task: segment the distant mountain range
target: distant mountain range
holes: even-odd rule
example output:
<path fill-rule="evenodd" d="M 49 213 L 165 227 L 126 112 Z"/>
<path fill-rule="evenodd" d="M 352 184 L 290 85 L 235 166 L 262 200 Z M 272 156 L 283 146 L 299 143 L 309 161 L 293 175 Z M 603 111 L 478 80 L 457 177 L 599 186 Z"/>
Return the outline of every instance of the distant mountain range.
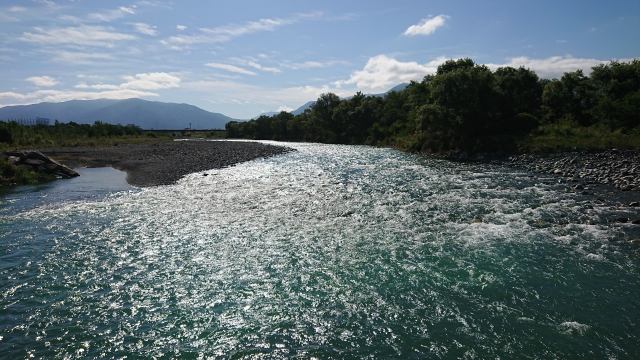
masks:
<path fill-rule="evenodd" d="M 46 118 L 63 122 L 74 122 L 82 124 L 90 124 L 99 121 L 115 124 L 133 124 L 145 129 L 164 129 L 173 130 L 189 128 L 196 129 L 223 129 L 226 123 L 235 120 L 223 114 L 209 112 L 195 106 L 186 104 L 170 103 L 143 100 L 135 99 L 115 100 L 100 99 L 96 100 L 75 100 L 58 103 L 42 103 L 29 105 L 9 106 L 0 108 L 0 120 L 8 120 Z"/>
<path fill-rule="evenodd" d="M 147 129 L 178 130 L 188 128 L 200 130 L 205 129 L 224 129 L 226 122 L 237 120 L 223 114 L 210 112 L 189 104 L 167 103 L 132 98 L 121 100 L 100 99 L 96 100 L 74 100 L 57 103 L 42 103 L 27 105 L 8 106 L 0 108 L 0 121 L 13 120 L 34 120 L 38 118 L 43 118 L 65 122 L 74 122 L 82 124 L 92 124 L 97 121 L 123 125 L 132 124 Z M 300 115 L 315 104 L 315 100 L 308 102 L 291 112 L 295 115 Z M 400 84 L 384 93 L 371 95 L 375 96 L 384 96 L 390 92 L 403 90 L 409 84 Z M 263 114 L 271 116 L 278 112 L 269 112 Z"/>

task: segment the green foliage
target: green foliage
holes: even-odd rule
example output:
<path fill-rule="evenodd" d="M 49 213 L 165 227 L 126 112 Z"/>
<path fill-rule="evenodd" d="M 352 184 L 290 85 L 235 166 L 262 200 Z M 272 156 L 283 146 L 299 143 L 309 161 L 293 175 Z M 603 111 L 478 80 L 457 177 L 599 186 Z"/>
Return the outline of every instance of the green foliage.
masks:
<path fill-rule="evenodd" d="M 637 136 L 640 126 L 640 61 L 595 66 L 591 76 L 585 76 L 582 71 L 566 73 L 560 79 L 542 80 L 532 71 L 524 68 L 503 67 L 493 71 L 468 59 L 447 61 L 438 68 L 436 75 L 426 77 L 420 82 L 413 82 L 402 91 L 388 93 L 384 97 L 366 96 L 360 93 L 348 99 L 339 99 L 335 94 L 323 94 L 312 108 L 297 116 L 284 112 L 271 117 L 265 116 L 246 122 L 232 122 L 227 124 L 227 136 L 231 138 L 244 138 L 350 144 L 390 145 L 413 151 L 439 152 L 460 151 L 468 153 L 487 152 L 512 152 L 518 149 L 537 150 L 566 147 L 638 146 Z"/>

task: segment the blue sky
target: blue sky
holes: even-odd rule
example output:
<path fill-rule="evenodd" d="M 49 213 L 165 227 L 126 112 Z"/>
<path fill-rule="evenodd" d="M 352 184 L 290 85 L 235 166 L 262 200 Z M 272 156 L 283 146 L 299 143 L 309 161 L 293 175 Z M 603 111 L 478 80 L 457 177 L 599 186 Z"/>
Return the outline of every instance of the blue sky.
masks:
<path fill-rule="evenodd" d="M 438 64 L 449 58 L 470 57 L 491 67 L 506 65 L 530 67 L 543 77 L 555 77 L 565 71 L 584 69 L 613 59 L 626 60 L 640 56 L 640 1 L 367 1 L 245 1 L 170 1 L 0 0 L 0 66 L 2 73 L 0 88 L 0 106 L 75 99 L 116 98 L 138 97 L 152 100 L 189 103 L 237 118 L 249 118 L 266 111 L 295 108 L 325 92 L 348 96 L 359 90 L 369 94 L 383 92 L 399 83 L 419 79 L 435 70 Z"/>

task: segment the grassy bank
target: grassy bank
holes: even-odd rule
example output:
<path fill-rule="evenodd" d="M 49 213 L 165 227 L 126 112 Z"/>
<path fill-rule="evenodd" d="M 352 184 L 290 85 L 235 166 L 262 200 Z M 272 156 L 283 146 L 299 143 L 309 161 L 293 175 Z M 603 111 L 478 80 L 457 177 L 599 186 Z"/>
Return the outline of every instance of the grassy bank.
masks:
<path fill-rule="evenodd" d="M 187 130 L 163 131 L 144 130 L 131 125 L 124 126 L 107 124 L 98 122 L 92 125 L 69 123 L 57 123 L 51 126 L 40 125 L 34 126 L 26 126 L 11 122 L 0 122 L 0 151 L 23 149 L 40 149 L 66 147 L 76 147 L 83 146 L 96 147 L 113 146 L 121 144 L 144 144 L 168 141 L 178 138 L 225 138 L 227 134 L 223 131 L 191 131 Z"/>

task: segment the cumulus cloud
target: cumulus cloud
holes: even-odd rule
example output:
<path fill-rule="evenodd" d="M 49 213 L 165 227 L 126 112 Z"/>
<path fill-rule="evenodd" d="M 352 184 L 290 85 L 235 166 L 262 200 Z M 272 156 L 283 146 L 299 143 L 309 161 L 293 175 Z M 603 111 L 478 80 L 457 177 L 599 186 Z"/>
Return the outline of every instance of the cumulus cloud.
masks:
<path fill-rule="evenodd" d="M 412 61 L 408 62 L 403 62 L 385 55 L 378 55 L 369 59 L 363 69 L 353 72 L 349 79 L 337 82 L 338 87 L 344 84 L 350 84 L 354 85 L 360 90 L 366 92 L 376 92 L 385 90 L 400 83 L 416 80 L 420 80 L 426 75 L 435 73 L 438 66 L 447 59 L 442 57 L 432 60 L 424 64 Z"/>
<path fill-rule="evenodd" d="M 412 25 L 408 28 L 406 30 L 404 33 L 405 36 L 430 35 L 434 33 L 437 29 L 445 25 L 446 20 L 450 17 L 444 15 L 437 15 L 437 16 L 429 18 L 422 19 L 418 24 Z"/>
<path fill-rule="evenodd" d="M 96 12 L 88 14 L 88 19 L 92 21 L 105 22 L 109 22 L 123 17 L 129 15 L 135 14 L 135 6 L 126 7 L 122 6 L 116 9 L 108 10 L 101 12 Z"/>
<path fill-rule="evenodd" d="M 58 82 L 57 80 L 49 76 L 34 76 L 24 79 L 27 81 L 38 87 L 50 87 L 54 86 L 59 83 Z"/>
<path fill-rule="evenodd" d="M 72 27 L 52 28 L 46 29 L 39 27 L 35 27 L 32 32 L 25 32 L 20 39 L 27 42 L 49 45 L 68 45 L 91 46 L 112 47 L 116 42 L 125 41 L 136 39 L 135 36 L 118 32 L 106 27 L 98 26 L 81 25 Z"/>
<path fill-rule="evenodd" d="M 535 71 L 540 77 L 549 78 L 560 77 L 563 73 L 578 70 L 583 70 L 587 74 L 591 73 L 591 68 L 597 65 L 611 62 L 608 60 L 602 60 L 591 58 L 578 58 L 569 55 L 565 56 L 554 56 L 546 58 L 536 59 L 523 56 L 511 58 L 504 64 L 486 64 L 493 69 L 504 66 L 519 67 L 524 67 Z"/>
<path fill-rule="evenodd" d="M 134 23 L 132 24 L 137 32 L 138 32 L 142 34 L 152 36 L 156 36 L 157 34 L 156 26 L 150 25 L 145 23 L 137 22 L 139 23 Z"/>
<path fill-rule="evenodd" d="M 180 49 L 186 46 L 202 43 L 220 43 L 227 42 L 237 37 L 259 32 L 272 31 L 283 26 L 296 23 L 306 19 L 318 17 L 323 14 L 318 12 L 297 14 L 287 18 L 265 18 L 240 24 L 232 25 L 228 25 L 210 28 L 201 28 L 197 33 L 189 35 L 175 35 L 163 40 L 162 43 L 173 49 Z"/>
<path fill-rule="evenodd" d="M 257 75 L 256 73 L 247 69 L 237 66 L 234 65 L 221 63 L 220 63 L 213 62 L 205 64 L 205 65 L 212 68 L 219 69 L 234 73 L 246 75 L 253 75 L 251 76 Z"/>
<path fill-rule="evenodd" d="M 176 24 L 176 29 L 179 31 L 183 31 L 187 29 L 187 26 L 178 24 L 177 26 Z"/>

